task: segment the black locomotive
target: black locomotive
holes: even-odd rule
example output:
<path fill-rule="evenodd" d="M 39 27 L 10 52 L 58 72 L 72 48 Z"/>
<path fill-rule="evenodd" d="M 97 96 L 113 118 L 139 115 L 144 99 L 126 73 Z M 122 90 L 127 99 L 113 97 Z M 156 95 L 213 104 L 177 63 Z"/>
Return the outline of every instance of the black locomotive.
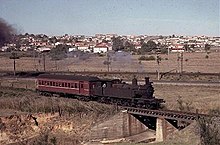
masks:
<path fill-rule="evenodd" d="M 128 106 L 144 108 L 156 109 L 161 107 L 161 104 L 165 102 L 163 99 L 159 99 L 154 97 L 154 89 L 151 82 L 150 82 L 148 77 L 145 78 L 145 85 L 138 85 L 137 79 L 135 77 L 132 81 L 132 84 L 125 83 L 118 79 L 109 80 L 107 79 L 101 79 L 97 77 L 82 76 L 70 75 L 62 75 L 42 74 L 37 79 L 37 89 L 40 93 L 48 95 L 52 95 L 57 94 L 68 97 L 75 98 L 86 101 L 95 101 L 103 103 L 112 104 L 116 104 L 122 106 Z"/>

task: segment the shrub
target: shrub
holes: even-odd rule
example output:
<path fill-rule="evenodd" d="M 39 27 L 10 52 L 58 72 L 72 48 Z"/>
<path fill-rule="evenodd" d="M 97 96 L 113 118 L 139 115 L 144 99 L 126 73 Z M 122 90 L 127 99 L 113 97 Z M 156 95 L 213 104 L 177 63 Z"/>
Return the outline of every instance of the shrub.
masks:
<path fill-rule="evenodd" d="M 151 61 L 155 60 L 155 57 L 153 56 L 142 56 L 138 58 L 138 60 L 143 61 Z"/>
<path fill-rule="evenodd" d="M 207 117 L 202 117 L 197 119 L 197 120 L 199 127 L 199 133 L 202 145 L 216 145 L 220 143 L 220 129 L 219 122 L 220 120 L 218 116 L 219 116 L 220 114 L 220 110 L 218 109 L 216 110 L 211 110 L 209 114 L 211 116 Z M 216 116 L 214 115 L 218 115 Z"/>

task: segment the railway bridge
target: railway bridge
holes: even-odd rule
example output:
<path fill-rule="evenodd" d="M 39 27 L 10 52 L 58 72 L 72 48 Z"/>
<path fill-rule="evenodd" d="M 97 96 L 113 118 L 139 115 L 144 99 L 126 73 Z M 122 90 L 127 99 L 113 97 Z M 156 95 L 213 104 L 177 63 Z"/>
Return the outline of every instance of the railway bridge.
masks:
<path fill-rule="evenodd" d="M 124 108 L 127 113 L 133 116 L 150 129 L 157 131 L 156 132 L 156 136 L 155 138 L 157 142 L 163 141 L 168 135 L 176 130 L 180 130 L 184 128 L 199 118 L 209 117 L 208 116 L 210 115 L 196 113 L 192 113 L 179 111 L 169 110 L 155 110 L 145 109 L 126 107 L 128 108 Z"/>
<path fill-rule="evenodd" d="M 184 128 L 193 122 L 197 119 L 203 117 L 208 117 L 208 115 L 195 113 L 190 113 L 178 111 L 166 110 L 157 110 L 143 109 L 130 107 L 126 107 L 121 109 L 123 110 L 107 121 L 96 126 L 91 130 L 91 140 L 98 140 L 113 141 L 118 141 L 118 139 L 122 139 L 129 140 L 133 142 L 147 142 L 151 141 L 160 142 L 164 141 L 170 133 L 180 130 Z"/>

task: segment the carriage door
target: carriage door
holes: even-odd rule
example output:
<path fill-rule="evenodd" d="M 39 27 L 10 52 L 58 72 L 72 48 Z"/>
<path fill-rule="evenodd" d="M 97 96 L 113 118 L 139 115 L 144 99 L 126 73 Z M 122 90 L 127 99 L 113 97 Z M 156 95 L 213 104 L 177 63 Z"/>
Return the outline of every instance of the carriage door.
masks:
<path fill-rule="evenodd" d="M 84 83 L 85 82 L 81 81 L 79 83 L 79 94 L 83 94 L 84 92 Z"/>

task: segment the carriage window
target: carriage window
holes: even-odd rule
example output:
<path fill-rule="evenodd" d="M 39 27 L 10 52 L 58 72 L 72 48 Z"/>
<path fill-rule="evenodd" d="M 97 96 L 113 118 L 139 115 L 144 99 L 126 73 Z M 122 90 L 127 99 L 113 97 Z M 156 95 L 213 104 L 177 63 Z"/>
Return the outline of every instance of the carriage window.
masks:
<path fill-rule="evenodd" d="M 56 86 L 59 86 L 59 84 L 60 83 L 56 82 Z"/>
<path fill-rule="evenodd" d="M 61 86 L 64 87 L 64 83 L 61 83 Z"/>
<path fill-rule="evenodd" d="M 70 83 L 68 83 L 68 88 L 70 88 Z"/>
<path fill-rule="evenodd" d="M 59 87 L 62 87 L 62 83 L 59 83 Z"/>
<path fill-rule="evenodd" d="M 54 82 L 50 82 L 50 86 L 52 86 L 52 83 Z"/>
<path fill-rule="evenodd" d="M 83 84 L 81 84 L 81 88 L 83 88 Z"/>
<path fill-rule="evenodd" d="M 67 83 L 65 83 L 65 87 L 67 87 Z"/>
<path fill-rule="evenodd" d="M 71 86 L 69 87 L 74 88 L 74 84 L 71 83 Z"/>
<path fill-rule="evenodd" d="M 77 83 L 75 83 L 75 88 L 78 88 Z"/>
<path fill-rule="evenodd" d="M 53 86 L 55 86 L 55 82 L 53 82 Z"/>
<path fill-rule="evenodd" d="M 38 84 L 41 85 L 41 81 L 39 79 Z"/>

